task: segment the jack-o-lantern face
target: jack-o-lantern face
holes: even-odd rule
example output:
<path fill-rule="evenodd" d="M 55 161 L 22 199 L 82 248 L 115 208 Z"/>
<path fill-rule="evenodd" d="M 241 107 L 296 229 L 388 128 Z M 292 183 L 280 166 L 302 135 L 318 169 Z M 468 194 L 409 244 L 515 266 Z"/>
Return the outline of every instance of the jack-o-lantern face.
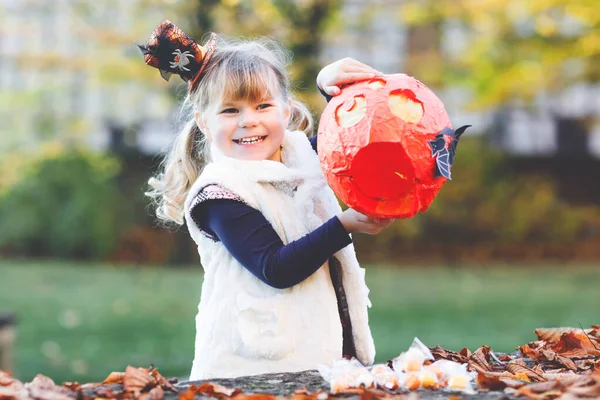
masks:
<path fill-rule="evenodd" d="M 344 203 L 360 212 L 373 217 L 408 218 L 426 210 L 450 175 L 450 169 L 459 134 L 455 136 L 447 113 L 442 103 L 433 92 L 420 82 L 404 74 L 394 74 L 368 81 L 360 82 L 344 87 L 340 95 L 333 97 L 321 116 L 318 132 L 318 151 L 322 168 L 332 189 Z"/>

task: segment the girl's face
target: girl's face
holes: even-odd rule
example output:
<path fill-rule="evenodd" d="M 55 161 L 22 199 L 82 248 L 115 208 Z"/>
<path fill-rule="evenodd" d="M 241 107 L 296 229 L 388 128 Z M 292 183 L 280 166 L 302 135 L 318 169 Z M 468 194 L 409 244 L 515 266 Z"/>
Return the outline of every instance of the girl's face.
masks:
<path fill-rule="evenodd" d="M 196 119 L 200 128 L 220 151 L 226 156 L 245 160 L 271 160 L 281 162 L 281 152 L 280 148 L 291 114 L 289 101 L 285 102 L 280 96 L 276 97 L 268 95 L 264 98 L 259 100 L 240 99 L 236 100 L 223 100 L 209 106 L 200 119 L 200 115 L 196 113 Z"/>

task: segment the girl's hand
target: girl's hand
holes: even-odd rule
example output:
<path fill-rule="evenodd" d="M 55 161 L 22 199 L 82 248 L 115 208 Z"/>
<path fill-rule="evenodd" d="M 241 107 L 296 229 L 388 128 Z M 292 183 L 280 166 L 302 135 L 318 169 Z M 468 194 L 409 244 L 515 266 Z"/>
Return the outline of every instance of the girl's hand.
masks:
<path fill-rule="evenodd" d="M 320 71 L 317 77 L 317 84 L 320 89 L 330 96 L 337 96 L 341 91 L 340 85 L 373 78 L 378 76 L 382 76 L 383 74 L 369 66 L 351 58 L 347 57 L 326 66 Z"/>
<path fill-rule="evenodd" d="M 341 223 L 348 233 L 358 232 L 373 235 L 380 233 L 385 228 L 396 220 L 392 218 L 371 218 L 351 208 L 349 208 L 337 216 Z"/>

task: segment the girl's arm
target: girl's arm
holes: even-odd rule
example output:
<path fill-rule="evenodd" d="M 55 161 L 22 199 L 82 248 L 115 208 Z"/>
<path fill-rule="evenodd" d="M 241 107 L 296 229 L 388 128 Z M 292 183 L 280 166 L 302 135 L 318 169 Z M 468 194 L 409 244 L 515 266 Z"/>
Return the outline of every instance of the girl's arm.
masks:
<path fill-rule="evenodd" d="M 285 245 L 261 212 L 237 200 L 216 199 L 203 202 L 192 211 L 194 218 L 203 230 L 216 236 L 236 260 L 262 281 L 273 287 L 281 289 L 291 287 L 305 280 L 321 267 L 332 255 L 353 242 L 337 216 L 332 218 L 314 231 L 297 240 Z"/>
<path fill-rule="evenodd" d="M 318 135 L 315 134 L 315 135 L 309 138 L 309 140 L 314 151 L 318 154 L 318 146 L 317 148 Z"/>

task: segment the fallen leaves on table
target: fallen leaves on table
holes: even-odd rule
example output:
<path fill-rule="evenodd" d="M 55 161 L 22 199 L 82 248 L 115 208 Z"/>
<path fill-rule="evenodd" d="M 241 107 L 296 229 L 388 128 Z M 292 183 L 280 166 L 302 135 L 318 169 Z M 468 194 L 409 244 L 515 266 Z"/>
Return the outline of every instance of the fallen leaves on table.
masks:
<path fill-rule="evenodd" d="M 0 370 L 0 399 L 13 400 L 19 400 L 21 399 L 25 400 L 30 399 L 28 392 L 28 390 L 24 387 L 23 383 L 14 378 L 6 372 Z"/>
<path fill-rule="evenodd" d="M 292 400 L 323 400 L 338 396 L 358 395 L 361 400 L 384 398 L 399 400 L 417 400 L 419 396 L 408 389 L 459 391 L 472 386 L 479 392 L 492 391 L 503 391 L 508 394 L 527 399 L 559 400 L 600 399 L 600 325 L 592 325 L 591 329 L 571 328 L 544 328 L 536 329 L 537 340 L 518 347 L 519 353 L 498 356 L 487 346 L 483 346 L 473 352 L 465 348 L 458 352 L 438 347 L 427 349 L 421 342 L 415 342 L 411 348 L 386 364 L 377 365 L 370 368 L 341 368 L 347 381 L 344 385 L 336 385 L 335 390 L 319 390 L 311 393 L 306 389 L 299 390 L 286 398 Z M 227 387 L 208 382 L 178 390 L 154 368 L 139 368 L 128 366 L 124 372 L 111 372 L 102 383 L 88 383 L 66 382 L 59 386 L 46 376 L 38 375 L 30 382 L 25 384 L 0 369 L 0 400 L 75 400 L 111 399 L 124 400 L 136 399 L 147 400 L 163 400 L 167 392 L 177 393 L 178 400 L 193 400 L 200 397 L 241 400 L 277 400 L 285 397 L 256 393 L 244 393 L 241 389 Z M 364 376 L 365 371 L 372 379 L 373 383 Z M 424 353 L 416 358 L 417 350 Z"/>
<path fill-rule="evenodd" d="M 490 390 L 503 390 L 509 394 L 532 399 L 559 399 L 563 400 L 585 398 L 600 398 L 600 325 L 592 325 L 592 329 L 571 328 L 542 328 L 534 330 L 539 340 L 517 347 L 521 354 L 506 355 L 496 360 L 490 360 L 493 354 L 486 345 L 477 350 L 471 355 L 463 350 L 459 355 L 465 357 L 470 369 L 478 373 L 476 381 L 479 391 Z M 432 352 L 437 359 L 459 360 L 458 354 L 436 347 Z"/>
<path fill-rule="evenodd" d="M 82 385 L 76 382 L 66 382 L 62 386 L 56 385 L 52 379 L 43 375 L 39 374 L 30 382 L 24 384 L 7 373 L 0 370 L 0 400 L 73 400 L 112 399 L 127 400 L 131 399 L 152 400 L 160 400 L 164 398 L 165 390 L 177 392 L 176 388 L 154 368 L 136 368 L 128 366 L 125 372 L 113 372 L 101 383 L 88 383 Z"/>
<path fill-rule="evenodd" d="M 194 399 L 196 394 L 204 396 L 219 398 L 228 398 L 236 396 L 240 394 L 242 390 L 229 388 L 217 384 L 208 382 L 205 382 L 198 386 L 194 385 L 190 385 L 185 393 L 181 394 L 179 398 L 182 400 Z"/>

